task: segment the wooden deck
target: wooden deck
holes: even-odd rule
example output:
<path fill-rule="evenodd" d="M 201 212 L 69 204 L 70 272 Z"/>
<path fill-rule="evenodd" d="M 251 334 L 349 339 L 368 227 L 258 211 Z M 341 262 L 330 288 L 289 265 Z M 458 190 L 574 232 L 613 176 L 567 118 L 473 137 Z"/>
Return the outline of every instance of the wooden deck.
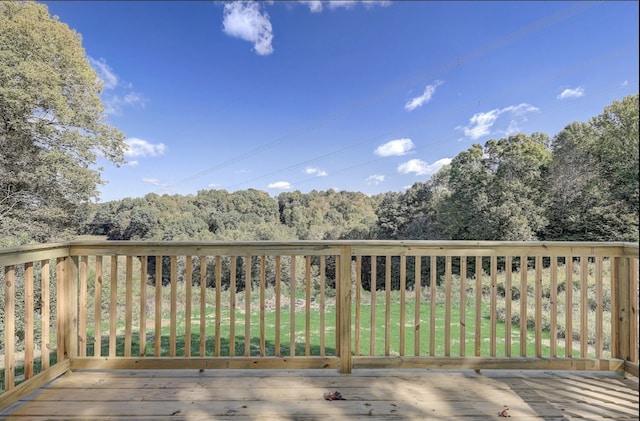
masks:
<path fill-rule="evenodd" d="M 450 419 L 483 420 L 509 416 L 516 420 L 595 419 L 639 419 L 638 378 L 622 376 L 614 372 L 568 371 L 491 370 L 473 371 L 405 370 L 401 371 L 355 369 L 351 375 L 341 375 L 335 370 L 211 370 L 200 373 L 196 370 L 146 370 L 74 371 L 59 378 L 0 412 L 1 420 L 191 420 L 261 420 Z M 323 393 L 339 391 L 345 400 L 325 401 Z"/>

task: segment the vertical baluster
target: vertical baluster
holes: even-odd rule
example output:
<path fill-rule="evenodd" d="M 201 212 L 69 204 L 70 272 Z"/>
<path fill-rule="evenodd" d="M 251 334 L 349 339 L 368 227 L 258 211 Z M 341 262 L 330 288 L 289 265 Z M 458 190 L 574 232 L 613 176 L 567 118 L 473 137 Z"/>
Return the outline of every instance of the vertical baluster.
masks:
<path fill-rule="evenodd" d="M 33 262 L 28 262 L 24 264 L 25 275 L 24 273 L 25 301 L 25 350 L 24 371 L 25 379 L 33 378 L 34 372 L 34 273 Z"/>
<path fill-rule="evenodd" d="M 185 322 L 184 351 L 184 357 L 191 357 L 191 338 L 192 328 L 191 324 L 192 320 L 192 283 L 193 267 L 192 256 L 185 256 L 185 314 L 184 318 Z"/>
<path fill-rule="evenodd" d="M 361 287 L 362 265 L 362 260 L 361 256 L 356 256 L 356 290 L 355 313 L 355 333 L 354 331 L 355 338 L 355 344 L 354 355 L 359 357 L 360 353 L 360 340 L 361 330 L 360 332 L 361 324 Z"/>
<path fill-rule="evenodd" d="M 459 356 L 466 356 L 466 312 L 467 298 L 466 289 L 467 267 L 467 256 L 460 256 L 460 271 L 459 275 L 460 283 L 460 319 L 459 317 L 460 334 L 459 338 L 460 342 L 460 347 Z"/>
<path fill-rule="evenodd" d="M 415 256 L 415 260 L 414 277 L 415 281 L 414 286 L 415 299 L 414 322 L 414 355 L 419 357 L 420 353 L 420 340 L 421 318 L 421 256 Z"/>
<path fill-rule="evenodd" d="M 132 286 L 133 286 L 132 279 L 132 256 L 126 256 L 125 292 L 126 297 L 125 300 L 125 334 L 124 357 L 131 357 L 132 335 Z"/>
<path fill-rule="evenodd" d="M 4 377 L 5 391 L 12 390 L 15 386 L 15 265 L 10 265 L 5 267 L 5 296 L 4 347 Z"/>
<path fill-rule="evenodd" d="M 496 356 L 497 350 L 497 256 L 491 256 L 490 261 L 490 271 L 491 287 L 490 294 L 491 292 L 490 301 L 490 356 Z"/>
<path fill-rule="evenodd" d="M 41 278 L 42 300 L 42 312 L 41 317 L 42 335 L 41 342 L 42 340 L 41 351 L 41 370 L 44 371 L 49 368 L 50 364 L 50 299 L 50 260 L 41 260 Z"/>
<path fill-rule="evenodd" d="M 260 259 L 260 316 L 260 356 L 266 356 L 266 349 L 265 326 L 266 322 L 265 318 L 266 306 L 265 298 L 266 292 L 266 256 L 262 255 Z"/>
<path fill-rule="evenodd" d="M 118 259 L 115 255 L 111 257 L 110 286 L 110 295 L 109 318 L 109 357 L 116 357 L 117 323 L 117 294 L 118 272 Z"/>
<path fill-rule="evenodd" d="M 311 329 L 310 320 L 311 310 L 310 306 L 311 302 L 311 265 L 310 256 L 306 254 L 305 259 L 305 356 L 310 356 L 310 335 Z"/>
<path fill-rule="evenodd" d="M 177 256 L 174 255 L 170 257 L 170 323 L 169 356 L 173 357 L 176 356 L 177 324 Z"/>
<path fill-rule="evenodd" d="M 402 255 L 400 258 L 400 330 L 399 337 L 400 335 L 399 348 L 399 355 L 404 357 L 405 353 L 405 335 L 406 327 L 405 329 L 406 309 L 406 256 Z"/>
<path fill-rule="evenodd" d="M 78 331 L 79 351 L 79 357 L 86 357 L 87 339 L 87 311 L 88 303 L 87 299 L 88 287 L 87 282 L 88 260 L 88 256 L 80 256 L 79 269 L 79 314 L 78 321 L 79 327 Z"/>
<path fill-rule="evenodd" d="M 565 357 L 572 358 L 573 325 L 572 327 L 573 296 L 572 265 L 573 265 L 571 256 L 567 256 L 565 259 L 565 299 L 565 313 L 566 318 L 565 329 Z"/>
<path fill-rule="evenodd" d="M 162 271 L 162 256 L 155 256 L 155 309 L 154 321 L 155 325 L 154 346 L 154 356 L 158 357 L 161 356 L 161 343 L 162 339 L 161 335 L 162 319 L 162 288 L 163 284 Z"/>
<path fill-rule="evenodd" d="M 511 357 L 512 351 L 512 256 L 506 256 L 505 261 L 505 357 Z"/>
<path fill-rule="evenodd" d="M 392 271 L 391 264 L 391 256 L 387 255 L 385 259 L 385 356 L 390 356 L 390 324 L 391 302 L 391 275 Z"/>
<path fill-rule="evenodd" d="M 550 277 L 550 300 L 551 304 L 550 319 L 550 356 L 553 358 L 557 357 L 557 343 L 558 337 L 557 326 L 558 306 L 557 289 L 558 267 L 558 260 L 557 256 L 551 256 Z"/>
<path fill-rule="evenodd" d="M 275 325 L 275 352 L 274 350 L 275 356 L 279 357 L 281 354 L 281 296 L 282 292 L 281 281 L 282 276 L 281 275 L 282 266 L 281 261 L 281 256 L 275 256 Z"/>
<path fill-rule="evenodd" d="M 371 302 L 371 309 L 370 318 L 371 322 L 370 343 L 370 356 L 375 356 L 376 330 L 376 303 L 377 299 L 376 295 L 377 289 L 377 256 L 370 256 L 371 262 L 370 274 L 371 278 L 370 282 Z"/>
<path fill-rule="evenodd" d="M 230 271 L 231 269 L 230 280 L 230 323 L 229 336 L 229 356 L 235 356 L 235 323 L 236 301 L 236 256 L 230 256 L 231 264 Z"/>
<path fill-rule="evenodd" d="M 520 323 L 520 357 L 527 357 L 527 325 L 528 285 L 528 260 L 527 256 L 520 256 Z"/>
<path fill-rule="evenodd" d="M 146 355 L 146 348 L 147 312 L 147 256 L 140 256 L 140 292 L 139 303 L 140 307 L 139 328 L 139 350 L 138 355 L 142 357 Z"/>
<path fill-rule="evenodd" d="M 451 355 L 451 288 L 452 278 L 451 280 L 452 267 L 452 263 L 451 256 L 445 256 L 445 278 L 444 276 L 445 283 L 445 317 L 444 336 L 445 334 L 444 343 L 445 348 L 444 351 L 444 355 L 448 357 Z"/>
<path fill-rule="evenodd" d="M 436 328 L 435 324 L 436 318 L 436 294 L 437 272 L 437 263 L 436 256 L 431 256 L 430 259 L 430 330 L 429 353 L 430 357 L 435 355 L 435 334 Z"/>
<path fill-rule="evenodd" d="M 481 256 L 475 256 L 475 278 L 476 282 L 475 289 L 475 330 L 474 334 L 475 340 L 475 356 L 481 356 L 481 326 L 482 316 L 481 312 L 482 308 L 482 260 Z"/>
<path fill-rule="evenodd" d="M 535 284 L 535 354 L 538 359 L 542 357 L 542 256 L 536 256 L 535 265 L 535 277 L 536 275 Z"/>

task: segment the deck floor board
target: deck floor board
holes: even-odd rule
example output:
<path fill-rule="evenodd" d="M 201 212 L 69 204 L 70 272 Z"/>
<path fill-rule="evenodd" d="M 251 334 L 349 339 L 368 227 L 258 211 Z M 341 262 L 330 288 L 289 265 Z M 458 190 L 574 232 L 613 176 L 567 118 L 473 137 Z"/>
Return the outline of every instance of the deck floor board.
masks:
<path fill-rule="evenodd" d="M 340 375 L 336 370 L 212 370 L 201 372 L 194 370 L 84 370 L 71 372 L 55 380 L 1 412 L 0 419 L 9 421 L 80 420 L 282 420 L 356 420 L 360 419 L 399 420 L 451 419 L 478 420 L 499 418 L 502 410 L 514 420 L 607 419 L 639 419 L 638 378 L 626 378 L 614 372 L 501 370 L 484 370 L 477 373 L 472 370 L 371 370 L 357 369 L 350 375 Z M 328 401 L 323 398 L 324 392 L 339 391 L 346 400 Z"/>

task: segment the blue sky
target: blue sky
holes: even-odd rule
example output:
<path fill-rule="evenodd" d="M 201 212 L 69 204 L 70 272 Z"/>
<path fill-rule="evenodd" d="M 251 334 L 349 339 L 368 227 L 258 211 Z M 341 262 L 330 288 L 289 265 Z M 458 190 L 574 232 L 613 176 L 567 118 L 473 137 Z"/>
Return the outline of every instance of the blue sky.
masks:
<path fill-rule="evenodd" d="M 517 133 L 543 132 L 552 137 L 571 121 L 588 121 L 614 100 L 638 92 L 638 2 L 508 2 L 419 2 L 413 1 L 361 2 L 206 2 L 46 2 L 50 12 L 82 35 L 85 52 L 104 83 L 103 100 L 110 122 L 126 134 L 128 164 L 118 167 L 103 162 L 106 185 L 101 188 L 101 201 L 143 196 L 148 193 L 194 194 L 203 189 L 243 190 L 253 188 L 276 195 L 284 191 L 343 190 L 372 194 L 403 190 L 418 181 L 426 181 L 436 170 L 473 144 Z"/>

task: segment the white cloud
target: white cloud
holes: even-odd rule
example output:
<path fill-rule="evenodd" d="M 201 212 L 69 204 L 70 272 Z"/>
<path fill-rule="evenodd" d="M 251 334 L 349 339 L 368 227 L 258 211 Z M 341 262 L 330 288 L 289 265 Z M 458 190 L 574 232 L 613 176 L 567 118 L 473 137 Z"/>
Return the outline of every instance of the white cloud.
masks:
<path fill-rule="evenodd" d="M 431 85 L 427 85 L 422 95 L 414 98 L 409 101 L 405 104 L 405 108 L 407 111 L 411 111 L 417 108 L 430 101 L 438 86 L 442 85 L 445 82 L 438 80 Z"/>
<path fill-rule="evenodd" d="M 399 156 L 404 155 L 411 151 L 415 146 L 411 140 L 407 138 L 403 138 L 390 141 L 377 147 L 374 152 L 376 155 L 384 157 L 393 156 Z"/>
<path fill-rule="evenodd" d="M 494 109 L 490 111 L 481 113 L 477 113 L 472 116 L 469 121 L 470 124 L 466 126 L 457 126 L 456 129 L 463 131 L 464 135 L 474 140 L 491 133 L 491 129 L 501 115 L 506 113 L 512 115 L 508 123 L 508 128 L 502 132 L 512 134 L 519 131 L 518 124 L 519 121 L 526 121 L 525 114 L 530 112 L 539 111 L 537 107 L 522 102 L 521 104 L 510 106 L 500 109 Z"/>
<path fill-rule="evenodd" d="M 629 82 L 626 80 L 623 82 L 622 82 L 621 86 L 627 86 Z"/>
<path fill-rule="evenodd" d="M 385 178 L 385 176 L 384 175 L 374 174 L 375 175 L 371 175 L 368 177 L 366 179 L 367 184 L 372 185 L 370 184 L 376 185 L 381 184 L 379 183 L 384 182 Z"/>
<path fill-rule="evenodd" d="M 428 164 L 428 163 L 419 159 L 412 159 L 398 166 L 397 171 L 402 174 L 416 173 L 414 175 L 431 175 L 437 172 L 442 167 L 451 163 L 451 158 L 444 158 L 437 161 L 432 164 Z"/>
<path fill-rule="evenodd" d="M 327 176 L 329 174 L 325 171 L 317 168 L 310 167 L 305 169 L 305 173 L 309 175 L 315 175 L 319 177 Z"/>
<path fill-rule="evenodd" d="M 273 39 L 272 26 L 267 13 L 262 13 L 260 9 L 261 5 L 256 2 L 234 1 L 225 4 L 224 8 L 223 31 L 230 36 L 242 39 L 253 43 L 255 52 L 260 55 L 268 55 L 273 52 L 272 41 Z"/>
<path fill-rule="evenodd" d="M 323 10 L 322 1 L 314 0 L 316 1 L 301 1 L 301 3 L 306 4 L 309 8 L 312 13 L 318 13 L 322 11 Z"/>
<path fill-rule="evenodd" d="M 141 179 L 144 183 L 149 184 L 156 186 L 161 186 L 162 184 L 160 180 L 156 178 L 151 178 L 145 177 Z"/>
<path fill-rule="evenodd" d="M 127 161 L 125 165 L 132 167 L 137 167 L 139 165 L 139 161 L 135 160 L 129 160 L 131 161 Z"/>
<path fill-rule="evenodd" d="M 157 144 L 153 144 L 144 140 L 136 138 L 130 138 L 124 141 L 128 147 L 124 154 L 127 157 L 138 157 L 159 156 L 164 154 L 166 150 L 166 146 L 161 143 Z"/>
<path fill-rule="evenodd" d="M 292 186 L 290 182 L 285 181 L 277 181 L 279 182 L 275 182 L 268 185 L 268 188 L 275 189 L 286 190 L 291 189 Z"/>
<path fill-rule="evenodd" d="M 89 57 L 89 62 L 96 72 L 98 76 L 103 83 L 104 90 L 113 89 L 118 86 L 119 81 L 118 77 L 107 63 L 105 59 L 101 58 L 97 60 Z"/>
<path fill-rule="evenodd" d="M 556 97 L 560 100 L 570 98 L 578 98 L 583 96 L 584 95 L 584 91 L 583 87 L 578 87 L 573 89 L 567 88 L 565 89 Z"/>

